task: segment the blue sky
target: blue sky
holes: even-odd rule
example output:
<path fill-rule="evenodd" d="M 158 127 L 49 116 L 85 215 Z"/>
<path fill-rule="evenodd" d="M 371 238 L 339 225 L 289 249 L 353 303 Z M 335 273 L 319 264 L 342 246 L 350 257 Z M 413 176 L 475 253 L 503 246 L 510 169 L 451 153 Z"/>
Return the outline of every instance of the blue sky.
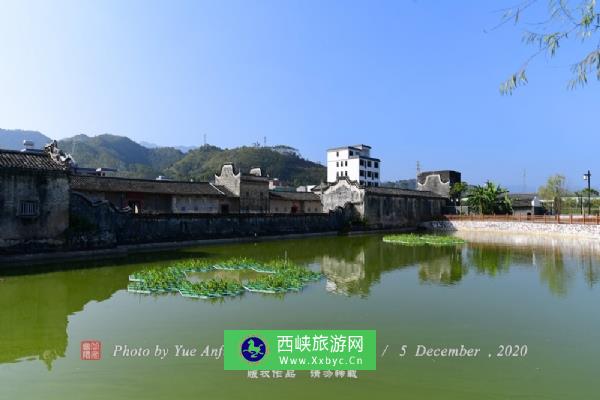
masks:
<path fill-rule="evenodd" d="M 324 161 L 326 148 L 362 142 L 373 146 L 373 155 L 382 158 L 382 179 L 402 179 L 414 177 L 417 159 L 424 169 L 455 169 L 463 172 L 463 179 L 476 184 L 491 179 L 520 191 L 526 169 L 528 190 L 536 189 L 551 173 L 565 173 L 571 188 L 583 186 L 582 173 L 588 169 L 599 172 L 597 158 L 600 83 L 593 81 L 586 89 L 566 90 L 570 64 L 583 56 L 585 47 L 564 45 L 559 56 L 549 62 L 543 57 L 534 61 L 529 70 L 530 84 L 510 96 L 499 96 L 498 85 L 534 51 L 521 43 L 522 27 L 507 26 L 485 33 L 500 20 L 499 9 L 514 5 L 514 1 L 246 1 L 39 1 L 2 1 L 0 14 L 0 128 L 34 129 L 56 138 L 79 134 L 112 133 L 163 145 L 201 145 L 205 133 L 209 143 L 223 147 L 247 145 L 267 137 L 268 144 L 287 144 L 298 148 L 307 159 Z M 543 8 L 533 10 L 525 20 L 534 22 L 544 19 Z"/>

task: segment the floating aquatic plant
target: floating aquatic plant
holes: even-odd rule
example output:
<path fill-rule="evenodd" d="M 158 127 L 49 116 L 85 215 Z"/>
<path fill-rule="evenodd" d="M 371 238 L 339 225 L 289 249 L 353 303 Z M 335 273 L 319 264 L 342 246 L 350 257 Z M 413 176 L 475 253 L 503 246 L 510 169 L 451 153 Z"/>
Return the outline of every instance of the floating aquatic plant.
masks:
<path fill-rule="evenodd" d="M 425 234 L 395 234 L 393 235 L 387 235 L 383 237 L 383 241 L 387 243 L 392 243 L 410 246 L 430 245 L 437 246 L 450 246 L 464 244 L 464 240 L 454 236 L 448 236 Z"/>
<path fill-rule="evenodd" d="M 181 262 L 165 269 L 145 269 L 129 276 L 128 292 L 144 294 L 178 292 L 184 297 L 203 298 L 210 298 L 239 295 L 245 291 L 271 293 L 279 293 L 301 290 L 306 283 L 320 279 L 323 275 L 286 261 L 276 260 L 265 263 L 246 258 L 234 258 L 226 260 L 213 262 L 202 259 L 192 259 Z M 231 270 L 236 271 L 251 270 L 265 275 L 243 284 L 235 280 L 225 279 L 213 279 L 197 282 L 190 282 L 187 278 L 188 273 L 213 271 L 214 270 Z"/>

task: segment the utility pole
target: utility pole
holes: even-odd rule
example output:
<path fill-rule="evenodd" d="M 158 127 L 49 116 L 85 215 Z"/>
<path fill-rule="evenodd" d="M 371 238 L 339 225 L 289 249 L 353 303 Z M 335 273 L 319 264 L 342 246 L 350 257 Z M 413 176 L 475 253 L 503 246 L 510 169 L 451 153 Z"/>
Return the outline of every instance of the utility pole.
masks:
<path fill-rule="evenodd" d="M 588 186 L 588 214 L 591 215 L 591 173 L 589 169 L 588 172 L 583 176 L 584 178 L 585 181 L 586 179 Z"/>
<path fill-rule="evenodd" d="M 417 178 L 418 176 L 421 172 L 421 166 L 419 161 L 417 161 L 416 164 L 416 170 Z"/>

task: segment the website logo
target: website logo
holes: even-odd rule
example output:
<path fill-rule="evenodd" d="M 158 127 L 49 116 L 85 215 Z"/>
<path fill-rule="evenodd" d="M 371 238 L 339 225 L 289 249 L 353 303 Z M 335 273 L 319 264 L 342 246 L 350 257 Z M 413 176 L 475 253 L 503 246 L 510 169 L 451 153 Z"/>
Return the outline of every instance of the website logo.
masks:
<path fill-rule="evenodd" d="M 265 356 L 267 351 L 265 342 L 261 339 L 257 337 L 253 336 L 244 340 L 241 345 L 241 354 L 244 358 L 246 360 L 250 362 L 257 362 L 261 360 Z"/>
<path fill-rule="evenodd" d="M 326 329 L 296 330 L 224 330 L 224 370 L 259 370 L 263 371 L 300 370 L 337 370 L 341 371 L 358 370 L 376 370 L 376 330 L 330 330 Z"/>

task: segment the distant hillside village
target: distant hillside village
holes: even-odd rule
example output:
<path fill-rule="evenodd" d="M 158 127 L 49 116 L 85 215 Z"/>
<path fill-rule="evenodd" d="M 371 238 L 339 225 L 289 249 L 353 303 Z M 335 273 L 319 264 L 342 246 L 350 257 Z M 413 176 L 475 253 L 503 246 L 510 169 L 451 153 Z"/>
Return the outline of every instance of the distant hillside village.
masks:
<path fill-rule="evenodd" d="M 196 216 L 205 223 L 209 217 L 255 215 L 268 226 L 273 219 L 268 216 L 314 216 L 310 222 L 296 228 L 304 232 L 313 230 L 312 224 L 317 224 L 316 230 L 338 230 L 353 223 L 369 228 L 413 226 L 420 221 L 441 215 L 448 202 L 449 186 L 460 179 L 460 173 L 451 171 L 420 174 L 417 190 L 384 187 L 380 186 L 381 160 L 371 156 L 371 148 L 364 144 L 327 150 L 327 182 L 305 182 L 302 186 L 290 187 L 276 177 L 269 177 L 260 165 L 241 172 L 233 162 L 224 162 L 211 181 L 179 181 L 160 176 L 155 179 L 141 179 L 118 177 L 115 169 L 98 166 L 80 166 L 53 141 L 42 149 L 35 149 L 32 142 L 25 142 L 26 148 L 20 151 L 0 150 L 0 176 L 3 188 L 0 201 L 1 227 L 0 249 L 46 247 L 55 244 L 60 247 L 69 241 L 68 236 L 86 226 L 87 233 L 100 234 L 98 230 L 107 229 L 117 242 L 124 240 L 119 232 L 126 229 L 123 221 L 140 221 L 138 217 L 150 216 L 178 221 L 174 237 L 181 240 L 190 224 L 198 223 L 188 217 Z M 289 228 L 278 225 L 268 233 L 286 232 Z M 199 228 L 198 232 L 189 235 L 190 240 L 199 236 L 206 237 Z M 107 219 L 112 221 L 110 226 L 102 228 Z M 343 215 L 333 222 L 332 214 Z M 184 225 L 180 222 L 184 216 L 188 216 Z M 82 211 L 82 203 L 90 209 Z M 227 236 L 237 236 L 233 230 Z M 96 239 L 86 239 L 90 244 Z M 138 232 L 143 237 L 146 232 Z"/>

